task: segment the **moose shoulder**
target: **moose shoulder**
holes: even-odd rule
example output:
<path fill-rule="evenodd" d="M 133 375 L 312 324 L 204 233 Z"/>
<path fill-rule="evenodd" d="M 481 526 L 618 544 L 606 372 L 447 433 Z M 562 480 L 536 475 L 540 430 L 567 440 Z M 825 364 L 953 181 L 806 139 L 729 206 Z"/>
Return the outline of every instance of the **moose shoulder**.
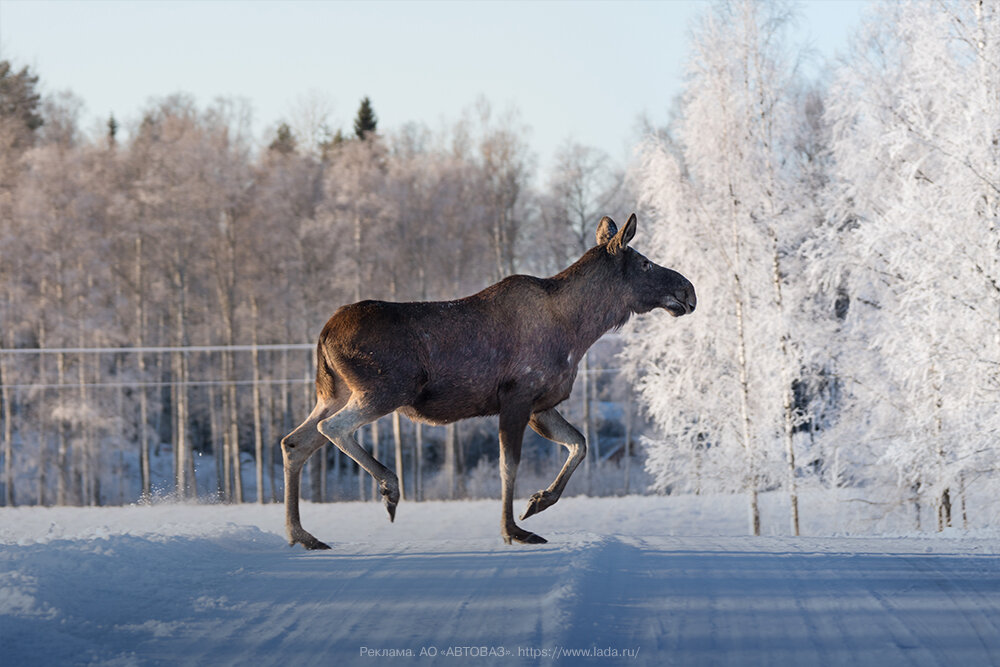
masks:
<path fill-rule="evenodd" d="M 286 527 L 291 544 L 301 543 L 308 548 L 327 547 L 301 527 L 298 509 L 300 472 L 305 461 L 329 439 L 377 480 L 391 520 L 400 496 L 396 475 L 358 445 L 353 435 L 359 427 L 396 410 L 413 419 L 439 424 L 476 416 L 499 415 L 502 504 L 501 534 L 506 542 L 540 543 L 546 540 L 515 525 L 512 510 L 514 485 L 524 430 L 529 425 L 542 436 L 569 448 L 567 461 L 551 486 L 533 495 L 522 519 L 555 504 L 587 449 L 583 437 L 554 408 L 569 396 L 582 355 L 604 332 L 623 325 L 633 313 L 644 313 L 661 306 L 676 317 L 693 311 L 697 302 L 692 284 L 679 273 L 657 265 L 627 246 L 637 230 L 634 213 L 620 231 L 609 217 L 602 218 L 597 231 L 597 244 L 566 270 L 550 278 L 514 275 L 469 297 L 453 301 L 401 303 L 364 301 L 340 308 L 327 323 L 320 336 L 317 351 L 317 403 L 307 420 L 282 440 L 285 474 Z"/>

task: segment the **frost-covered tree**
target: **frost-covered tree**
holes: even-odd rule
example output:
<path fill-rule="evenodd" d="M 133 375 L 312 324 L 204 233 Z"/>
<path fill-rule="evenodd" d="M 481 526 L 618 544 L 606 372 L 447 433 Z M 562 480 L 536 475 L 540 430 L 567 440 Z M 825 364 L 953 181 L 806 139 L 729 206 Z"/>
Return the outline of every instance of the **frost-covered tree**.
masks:
<path fill-rule="evenodd" d="M 1000 422 L 996 398 L 1000 383 L 1000 7 L 987 1 L 884 3 L 872 13 L 832 87 L 829 104 L 837 173 L 830 200 L 834 218 L 821 270 L 828 285 L 842 291 L 850 301 L 847 323 L 852 349 L 850 380 L 851 413 L 846 422 L 856 426 L 855 437 L 878 444 L 883 460 L 897 471 L 900 489 L 930 499 L 938 511 L 939 527 L 950 524 L 952 502 L 978 470 L 992 468 Z"/>
<path fill-rule="evenodd" d="M 685 91 L 676 128 L 646 143 L 631 177 L 643 207 L 658 220 L 650 253 L 690 274 L 699 292 L 699 316 L 682 330 L 659 318 L 639 323 L 640 335 L 631 338 L 627 356 L 640 375 L 640 393 L 664 438 L 648 441 L 648 466 L 660 490 L 673 488 L 741 490 L 749 494 L 749 531 L 759 535 L 758 489 L 783 479 L 789 489 L 793 533 L 798 530 L 793 433 L 797 421 L 791 387 L 800 375 L 801 357 L 790 314 L 800 307 L 797 294 L 788 287 L 797 245 L 801 243 L 808 220 L 803 203 L 802 181 L 790 167 L 795 149 L 794 113 L 798 87 L 794 57 L 786 44 L 791 11 L 785 4 L 736 0 L 718 3 L 705 13 L 694 30 Z"/>
<path fill-rule="evenodd" d="M 535 161 L 525 138 L 527 131 L 515 107 L 497 115 L 488 100 L 480 97 L 472 110 L 467 112 L 465 122 L 458 133 L 467 133 L 464 138 L 467 144 L 463 146 L 456 139 L 456 148 L 460 147 L 464 158 L 474 170 L 476 200 L 468 203 L 480 209 L 488 221 L 495 270 L 489 278 L 494 281 L 520 270 L 519 257 L 524 231 L 529 222 L 530 186 Z"/>

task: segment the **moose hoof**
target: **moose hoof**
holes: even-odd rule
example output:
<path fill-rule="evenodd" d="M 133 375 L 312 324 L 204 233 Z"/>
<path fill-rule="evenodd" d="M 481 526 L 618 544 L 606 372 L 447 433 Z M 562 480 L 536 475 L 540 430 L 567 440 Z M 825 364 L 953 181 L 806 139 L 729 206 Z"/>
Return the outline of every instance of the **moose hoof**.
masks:
<path fill-rule="evenodd" d="M 389 487 L 383 484 L 380 487 L 380 492 L 383 497 L 383 502 L 389 515 L 390 522 L 394 522 L 396 510 L 400 497 L 400 495 L 397 487 Z"/>
<path fill-rule="evenodd" d="M 529 500 L 528 505 L 523 513 L 519 518 L 523 520 L 546 509 L 556 503 L 558 497 L 546 490 L 542 490 L 532 495 Z"/>
<path fill-rule="evenodd" d="M 305 531 L 303 531 L 294 533 L 289 541 L 290 546 L 294 546 L 296 543 L 301 544 L 308 550 L 328 550 L 332 548 Z"/>
<path fill-rule="evenodd" d="M 515 542 L 523 544 L 543 544 L 548 543 L 546 539 L 538 535 L 516 527 L 511 531 L 504 531 L 503 535 L 504 543 L 509 544 Z"/>
<path fill-rule="evenodd" d="M 332 548 L 327 544 L 314 538 L 310 543 L 304 543 L 305 548 L 309 550 L 329 550 Z"/>

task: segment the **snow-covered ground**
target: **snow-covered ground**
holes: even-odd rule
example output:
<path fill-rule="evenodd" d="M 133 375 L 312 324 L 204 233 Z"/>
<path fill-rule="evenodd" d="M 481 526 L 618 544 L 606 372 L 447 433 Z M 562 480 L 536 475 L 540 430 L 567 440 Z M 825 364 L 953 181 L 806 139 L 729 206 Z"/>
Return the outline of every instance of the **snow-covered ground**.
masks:
<path fill-rule="evenodd" d="M 284 543 L 282 507 L 169 504 L 122 508 L 0 508 L 0 664 L 238 664 L 243 665 L 448 664 L 811 665 L 1000 665 L 1000 535 L 948 533 L 943 537 L 745 537 L 745 500 L 739 497 L 569 498 L 523 524 L 551 540 L 545 546 L 506 546 L 500 541 L 498 501 L 403 503 L 393 525 L 375 503 L 304 504 L 303 524 L 334 549 L 310 553 Z M 821 535 L 809 517 L 823 517 L 818 501 L 802 506 L 806 530 Z M 775 514 L 782 500 L 765 496 L 764 510 Z"/>

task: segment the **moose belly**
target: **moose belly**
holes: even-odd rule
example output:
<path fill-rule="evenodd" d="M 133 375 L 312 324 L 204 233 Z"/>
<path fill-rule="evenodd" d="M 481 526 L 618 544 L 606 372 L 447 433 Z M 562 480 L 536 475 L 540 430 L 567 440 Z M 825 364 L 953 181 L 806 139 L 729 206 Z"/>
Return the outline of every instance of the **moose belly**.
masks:
<path fill-rule="evenodd" d="M 458 377 L 440 378 L 426 384 L 410 404 L 399 410 L 410 419 L 438 425 L 473 417 L 497 415 L 501 410 L 501 395 L 505 394 L 515 400 L 530 402 L 532 413 L 551 409 L 569 397 L 575 380 L 575 366 L 546 373 L 533 373 L 483 385 L 464 381 Z"/>
<path fill-rule="evenodd" d="M 400 412 L 410 419 L 434 425 L 442 425 L 473 417 L 494 415 L 499 413 L 499 403 L 495 397 L 479 396 L 473 393 L 457 391 L 429 391 L 425 390 L 409 405 L 399 408 Z"/>
<path fill-rule="evenodd" d="M 445 424 L 472 417 L 494 415 L 499 413 L 499 404 L 495 378 L 485 377 L 477 377 L 472 374 L 449 372 L 439 372 L 434 374 L 428 373 L 415 395 L 400 411 L 409 418 L 431 424 Z"/>

